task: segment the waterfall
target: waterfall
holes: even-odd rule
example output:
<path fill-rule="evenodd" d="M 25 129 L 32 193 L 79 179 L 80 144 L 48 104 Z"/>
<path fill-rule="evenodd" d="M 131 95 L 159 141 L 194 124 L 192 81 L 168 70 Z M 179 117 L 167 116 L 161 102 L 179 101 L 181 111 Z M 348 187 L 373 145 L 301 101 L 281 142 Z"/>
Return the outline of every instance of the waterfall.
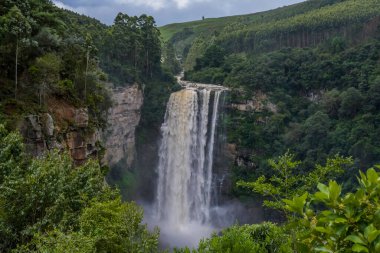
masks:
<path fill-rule="evenodd" d="M 218 89 L 206 87 L 200 88 L 187 88 L 172 94 L 168 103 L 164 122 L 161 128 L 162 138 L 159 154 L 158 181 L 156 207 L 156 212 L 158 219 L 165 222 L 169 226 L 185 226 L 190 223 L 205 224 L 210 224 L 210 208 L 212 201 L 212 191 L 213 157 L 218 118 L 219 102 L 224 89 Z"/>
<path fill-rule="evenodd" d="M 216 91 L 215 94 L 214 101 L 212 118 L 211 125 L 210 139 L 208 151 L 207 173 L 206 190 L 207 194 L 205 194 L 206 199 L 205 204 L 207 208 L 207 212 L 205 214 L 206 218 L 206 222 L 209 222 L 209 211 L 211 200 L 211 194 L 212 176 L 213 156 L 214 152 L 215 136 L 215 132 L 218 114 L 219 100 L 221 91 Z"/>

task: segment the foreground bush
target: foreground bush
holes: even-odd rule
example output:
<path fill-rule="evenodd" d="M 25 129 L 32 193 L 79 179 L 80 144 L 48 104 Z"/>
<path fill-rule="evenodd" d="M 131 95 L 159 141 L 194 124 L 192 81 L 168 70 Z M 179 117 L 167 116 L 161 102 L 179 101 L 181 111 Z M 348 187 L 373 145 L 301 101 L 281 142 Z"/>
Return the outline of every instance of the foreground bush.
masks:
<path fill-rule="evenodd" d="M 188 249 L 176 250 L 181 253 L 205 253 L 209 252 L 218 253 L 226 252 L 231 253 L 299 252 L 306 253 L 313 252 L 336 253 L 350 253 L 357 252 L 376 253 L 380 252 L 380 166 L 369 169 L 364 173 L 359 171 L 358 185 L 352 192 L 342 193 L 342 186 L 335 181 L 330 181 L 327 185 L 320 182 L 318 177 L 310 177 L 316 179 L 314 183 L 319 191 L 315 192 L 311 186 L 309 193 L 302 183 L 297 187 L 293 185 L 290 190 L 294 191 L 289 199 L 283 199 L 283 208 L 287 210 L 287 220 L 280 227 L 270 223 L 264 223 L 260 225 L 254 225 L 234 226 L 224 230 L 219 234 L 215 234 L 210 238 L 200 242 L 198 249 L 192 251 Z M 317 175 L 321 176 L 320 170 L 326 172 L 325 169 L 332 168 L 336 171 L 343 168 L 351 159 L 334 159 L 328 161 L 327 166 L 319 169 Z M 278 190 L 279 188 L 272 185 L 265 187 L 260 187 L 263 193 L 270 190 Z M 270 179 L 274 182 L 281 182 L 283 177 L 275 175 Z M 323 176 L 324 180 L 328 178 Z M 286 162 L 281 165 L 290 163 Z"/>
<path fill-rule="evenodd" d="M 365 173 L 360 172 L 359 185 L 355 191 L 346 194 L 342 194 L 342 188 L 336 181 L 330 181 L 329 185 L 319 184 L 318 187 L 319 191 L 309 197 L 307 193 L 300 197 L 296 197 L 291 200 L 285 200 L 288 209 L 300 217 L 294 221 L 301 227 L 301 233 L 297 242 L 303 253 L 304 252 L 380 252 L 380 172 L 372 168 Z"/>
<path fill-rule="evenodd" d="M 28 159 L 24 153 L 21 137 L 15 133 L 8 133 L 2 125 L 0 127 L 0 252 L 63 252 L 158 252 L 158 232 L 150 233 L 145 226 L 141 225 L 143 214 L 142 209 L 133 203 L 123 203 L 120 198 L 119 192 L 110 188 L 105 182 L 101 168 L 97 162 L 91 161 L 80 167 L 74 167 L 73 162 L 68 154 L 61 154 L 57 152 L 48 153 L 44 157 L 36 159 Z"/>
<path fill-rule="evenodd" d="M 214 234 L 211 238 L 201 241 L 197 250 L 191 251 L 188 249 L 177 250 L 177 253 L 206 253 L 210 252 L 215 253 L 269 253 L 280 252 L 278 253 L 292 252 L 290 246 L 290 240 L 283 228 L 277 226 L 271 223 L 265 223 L 258 225 L 247 225 L 241 226 L 235 225 L 220 232 L 220 234 Z"/>
<path fill-rule="evenodd" d="M 37 234 L 29 245 L 18 249 L 19 252 L 54 252 L 58 253 L 69 252 L 76 252 L 80 253 L 91 252 L 131 252 L 144 252 L 148 253 L 157 252 L 158 244 L 158 232 L 153 233 L 149 233 L 145 226 L 141 225 L 143 214 L 142 209 L 133 203 L 122 203 L 120 198 L 103 202 L 94 201 L 89 207 L 84 209 L 79 219 L 80 227 L 79 231 L 72 231 L 65 233 L 59 230 L 55 230 L 45 234 Z"/>

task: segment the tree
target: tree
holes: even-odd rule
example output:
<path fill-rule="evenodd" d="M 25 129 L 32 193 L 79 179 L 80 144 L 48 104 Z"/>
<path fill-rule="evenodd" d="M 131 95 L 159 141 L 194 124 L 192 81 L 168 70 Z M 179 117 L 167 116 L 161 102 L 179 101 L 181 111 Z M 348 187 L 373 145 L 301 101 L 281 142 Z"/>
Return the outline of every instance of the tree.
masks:
<path fill-rule="evenodd" d="M 11 8 L 16 6 L 23 14 L 27 16 L 30 14 L 31 8 L 30 1 L 28 0 L 3 0 L 0 6 L 0 16 L 6 15 Z M 47 0 L 43 0 L 45 1 Z"/>
<path fill-rule="evenodd" d="M 21 166 L 23 166 L 23 158 L 25 157 L 24 150 L 24 146 L 20 135 L 16 133 L 10 133 L 6 130 L 4 125 L 0 124 L 0 186 L 4 181 L 12 172 L 12 170 L 15 170 Z"/>
<path fill-rule="evenodd" d="M 160 32 L 156 25 L 154 18 L 150 16 L 143 14 L 138 19 L 139 25 L 141 29 L 141 35 L 145 53 L 145 74 L 147 78 L 149 73 L 152 79 L 153 71 L 157 66 L 156 65 L 160 63 L 161 57 L 161 51 Z"/>
<path fill-rule="evenodd" d="M 324 149 L 326 145 L 328 133 L 329 131 L 331 122 L 327 114 L 326 114 L 321 111 L 317 111 L 316 113 L 307 118 L 303 126 L 304 135 L 304 139 L 303 148 L 306 151 L 310 151 L 314 150 L 319 151 Z"/>
<path fill-rule="evenodd" d="M 380 106 L 380 75 L 379 75 L 370 83 L 369 96 L 369 103 L 372 107 L 373 105 L 373 110 L 375 111 L 379 110 Z"/>
<path fill-rule="evenodd" d="M 136 16 L 129 16 L 123 13 L 118 13 L 114 21 L 114 24 L 108 29 L 107 42 L 100 54 L 105 61 L 100 63 L 103 65 L 104 70 L 110 74 L 111 79 L 119 84 L 123 85 L 137 81 L 144 80 L 148 80 L 153 78 L 153 73 L 160 73 L 161 53 L 161 49 L 160 32 L 156 26 L 154 18 L 146 15 Z"/>
<path fill-rule="evenodd" d="M 3 19 L 5 29 L 8 31 L 8 35 L 15 41 L 15 92 L 15 98 L 17 98 L 18 80 L 18 64 L 20 45 L 23 41 L 22 40 L 26 38 L 30 35 L 31 31 L 31 26 L 27 18 L 25 17 L 17 6 L 13 6 L 8 12 Z"/>
<path fill-rule="evenodd" d="M 323 97 L 321 102 L 322 106 L 325 111 L 330 117 L 337 118 L 340 106 L 341 101 L 340 97 L 340 93 L 336 88 L 325 93 Z"/>
<path fill-rule="evenodd" d="M 65 230 L 77 227 L 79 223 L 79 215 L 84 207 L 88 205 L 89 201 L 94 198 L 103 195 L 108 191 L 108 187 L 104 183 L 104 177 L 99 166 L 96 162 L 91 161 L 83 166 L 75 168 L 71 159 L 67 154 L 61 155 L 57 152 L 53 152 L 40 159 L 35 159 L 31 161 L 30 165 L 24 166 L 20 163 L 13 167 L 11 171 L 0 186 L 0 251 L 5 251 L 8 249 L 13 248 L 18 244 L 26 243 L 32 238 L 35 233 L 39 232 L 43 233 L 59 227 Z M 7 162 L 1 162 L 0 168 L 4 168 Z"/>
<path fill-rule="evenodd" d="M 97 161 L 89 161 L 84 166 L 75 167 L 69 155 L 56 152 L 47 153 L 44 157 L 29 160 L 23 154 L 23 147 L 21 138 L 18 133 L 10 133 L 5 130 L 4 126 L 0 124 L 0 252 L 10 252 L 13 248 L 14 252 L 53 252 L 57 253 L 72 252 L 118 252 L 122 253 L 147 252 L 153 253 L 158 251 L 158 230 L 149 233 L 146 225 L 142 225 L 143 213 L 142 208 L 133 203 L 123 203 L 119 192 L 107 186 L 104 180 L 104 175 Z"/>
<path fill-rule="evenodd" d="M 34 37 L 34 38 L 38 44 L 38 50 L 42 53 L 44 54 L 58 49 L 61 44 L 62 40 L 55 30 L 51 28 L 47 27 L 42 27 L 38 34 Z"/>
<path fill-rule="evenodd" d="M 114 200 L 100 201 L 95 199 L 89 206 L 85 208 L 79 218 L 80 222 L 80 229 L 77 231 L 64 232 L 57 230 L 44 234 L 40 233 L 33 238 L 32 243 L 24 248 L 28 249 L 36 247 L 36 252 L 52 252 L 56 253 L 75 252 L 81 253 L 102 252 L 128 253 L 141 252 L 153 253 L 158 251 L 158 238 L 159 234 L 157 230 L 152 233 L 147 230 L 146 226 L 141 224 L 143 214 L 142 209 L 133 203 L 123 203 L 119 197 Z"/>
<path fill-rule="evenodd" d="M 330 50 L 334 53 L 338 53 L 344 51 L 346 47 L 346 42 L 344 38 L 337 36 L 338 37 L 334 37 L 330 42 Z"/>
<path fill-rule="evenodd" d="M 203 56 L 202 57 L 197 59 L 196 61 L 196 65 L 193 70 L 201 70 L 202 68 L 211 67 L 219 67 L 224 63 L 226 54 L 225 50 L 221 47 L 217 45 L 210 45 L 206 50 Z"/>
<path fill-rule="evenodd" d="M 314 189 L 318 182 L 325 182 L 332 178 L 336 177 L 344 172 L 343 167 L 352 165 L 353 162 L 351 158 L 346 158 L 339 156 L 335 156 L 334 158 L 328 159 L 325 166 L 320 165 L 316 165 L 314 170 L 308 172 L 301 171 L 299 166 L 302 162 L 294 160 L 294 155 L 287 152 L 276 160 L 268 160 L 272 171 L 272 177 L 268 179 L 264 176 L 259 177 L 255 182 L 247 182 L 241 181 L 237 183 L 238 186 L 247 188 L 265 197 L 270 197 L 264 201 L 264 206 L 279 210 L 286 214 L 287 211 L 283 202 L 282 199 L 290 199 L 301 194 L 306 191 L 310 191 Z"/>
<path fill-rule="evenodd" d="M 30 67 L 29 71 L 32 76 L 33 81 L 37 82 L 39 87 L 38 95 L 39 99 L 39 104 L 42 105 L 45 96 L 48 90 L 53 88 L 57 86 L 60 76 L 60 70 L 61 60 L 56 54 L 50 53 L 36 59 L 35 64 Z"/>
<path fill-rule="evenodd" d="M 263 253 L 269 253 L 273 252 L 288 253 L 292 252 L 291 250 L 289 238 L 284 229 L 269 222 L 266 222 L 261 224 L 237 226 L 237 225 L 227 228 L 217 234 L 213 234 L 210 238 L 202 240 L 199 244 L 197 250 L 190 251 L 188 248 L 182 249 L 175 249 L 174 253 L 225 253 L 254 253 L 258 252 Z"/>
<path fill-rule="evenodd" d="M 366 173 L 360 172 L 360 177 L 358 177 L 359 187 L 353 192 L 342 194 L 342 188 L 336 181 L 330 181 L 328 185 L 319 183 L 318 186 L 319 191 L 307 198 L 307 192 L 300 197 L 296 196 L 294 198 L 284 200 L 287 209 L 297 215 L 299 218 L 296 222 L 301 228 L 299 240 L 300 247 L 304 249 L 302 252 L 366 252 L 380 252 L 380 178 L 379 165 L 377 169 L 371 168 Z M 317 204 L 319 208 L 313 208 Z"/>
<path fill-rule="evenodd" d="M 87 34 L 85 43 L 86 53 L 86 61 L 85 76 L 84 93 L 84 97 L 86 100 L 87 96 L 87 82 L 89 67 L 90 58 L 92 53 L 96 51 L 96 48 L 93 42 L 92 38 L 90 34 Z"/>
<path fill-rule="evenodd" d="M 353 87 L 351 87 L 342 93 L 340 97 L 342 102 L 341 103 L 341 107 L 339 111 L 342 116 L 354 117 L 357 113 L 357 112 L 361 110 L 362 105 L 363 101 L 363 97 L 360 91 Z"/>
<path fill-rule="evenodd" d="M 26 253 L 26 252 L 33 253 L 42 253 L 46 252 L 53 253 L 63 253 L 67 252 L 78 253 L 87 253 L 94 252 L 94 240 L 86 236 L 79 232 L 75 232 L 65 233 L 60 230 L 56 229 L 45 233 L 36 233 L 33 238 L 31 242 L 25 245 L 25 244 L 18 245 L 17 249 L 16 249 L 11 252 L 15 252 Z"/>
<path fill-rule="evenodd" d="M 80 218 L 80 223 L 81 231 L 86 235 L 95 239 L 95 247 L 97 252 L 153 252 L 157 251 L 158 245 L 158 236 L 159 234 L 157 230 L 151 234 L 144 225 L 141 225 L 143 214 L 142 208 L 133 203 L 122 203 L 120 198 L 114 200 L 103 202 L 95 202 L 88 208 L 86 208 Z"/>
<path fill-rule="evenodd" d="M 163 67 L 166 67 L 171 73 L 175 74 L 179 74 L 181 70 L 180 62 L 178 60 L 176 56 L 174 47 L 172 43 L 168 42 L 164 44 L 163 51 Z"/>

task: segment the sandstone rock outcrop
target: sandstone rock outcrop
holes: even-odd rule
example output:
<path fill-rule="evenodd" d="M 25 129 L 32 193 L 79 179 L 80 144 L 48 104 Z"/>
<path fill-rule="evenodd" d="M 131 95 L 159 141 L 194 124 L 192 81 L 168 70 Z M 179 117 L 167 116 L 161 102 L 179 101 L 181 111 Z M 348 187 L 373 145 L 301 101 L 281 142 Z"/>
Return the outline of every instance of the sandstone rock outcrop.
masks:
<path fill-rule="evenodd" d="M 141 108 L 143 104 L 143 92 L 136 83 L 135 85 L 124 88 L 114 89 L 112 97 L 114 105 L 109 111 L 108 116 L 108 126 L 109 126 L 103 134 L 103 138 L 106 149 L 105 157 L 104 158 L 107 163 L 111 167 L 121 162 L 125 162 L 125 164 L 119 164 L 127 169 L 132 166 L 135 158 L 136 149 L 135 146 L 135 131 L 140 121 L 141 115 Z"/>
<path fill-rule="evenodd" d="M 232 102 L 231 107 L 240 111 L 248 112 L 253 111 L 257 112 L 261 112 L 265 110 L 269 111 L 273 113 L 277 113 L 278 110 L 276 105 L 270 102 L 266 94 L 259 91 L 251 98 L 251 99 L 247 100 L 243 103 L 233 103 Z"/>
<path fill-rule="evenodd" d="M 64 130 L 60 127 L 56 126 L 53 117 L 50 113 L 42 113 L 44 114 L 32 115 L 28 115 L 23 121 L 21 125 L 20 130 L 25 139 L 26 151 L 30 154 L 37 157 L 42 156 L 47 151 L 55 149 L 64 150 L 68 150 L 77 165 L 82 164 L 90 157 L 96 157 L 98 150 L 96 143 L 100 138 L 97 130 L 86 132 L 88 124 L 84 124 L 82 119 L 81 128 L 75 127 L 70 127 Z M 80 116 L 88 119 L 88 115 L 84 115 L 85 110 L 83 109 Z"/>
<path fill-rule="evenodd" d="M 68 150 L 74 161 L 78 165 L 83 164 L 90 157 L 96 157 L 99 148 L 96 144 L 100 140 L 100 136 L 98 130 L 88 130 L 88 112 L 87 108 L 81 108 L 77 109 L 67 104 L 55 101 L 55 106 L 50 107 L 49 113 L 43 113 L 36 115 L 29 115 L 24 118 L 20 125 L 20 131 L 25 140 L 26 150 L 28 153 L 36 157 L 42 156 L 47 151 L 55 149 L 64 150 Z"/>
<path fill-rule="evenodd" d="M 19 127 L 20 131 L 24 137 L 27 151 L 30 154 L 37 157 L 43 155 L 46 151 L 56 149 L 69 151 L 75 163 L 79 165 L 84 163 L 90 157 L 96 158 L 100 150 L 100 141 L 106 149 L 104 160 L 106 164 L 112 167 L 121 162 L 126 162 L 122 166 L 128 169 L 133 165 L 136 151 L 135 144 L 135 131 L 140 121 L 141 114 L 140 111 L 143 104 L 143 93 L 137 84 L 124 88 L 120 88 L 112 90 L 113 107 L 109 110 L 108 117 L 108 127 L 103 133 L 98 129 L 89 129 L 89 116 L 87 108 L 76 108 L 66 102 L 55 99 L 52 99 L 48 102 L 49 112 L 36 115 L 29 115 L 24 118 Z"/>

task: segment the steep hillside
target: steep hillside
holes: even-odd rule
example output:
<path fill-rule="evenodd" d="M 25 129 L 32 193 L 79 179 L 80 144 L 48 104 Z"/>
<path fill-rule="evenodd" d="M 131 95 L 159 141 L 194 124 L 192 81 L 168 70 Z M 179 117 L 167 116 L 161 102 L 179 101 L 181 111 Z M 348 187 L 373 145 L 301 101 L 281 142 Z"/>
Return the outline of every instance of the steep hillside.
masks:
<path fill-rule="evenodd" d="M 367 168 L 379 163 L 380 140 L 377 126 L 380 115 L 378 99 L 380 60 L 380 5 L 378 0 L 363 0 L 327 1 L 314 0 L 266 12 L 244 16 L 223 18 L 171 25 L 161 28 L 164 34 L 171 32 L 172 36 L 167 40 L 177 48 L 177 54 L 184 56 L 185 79 L 198 82 L 222 84 L 231 88 L 231 104 L 226 119 L 228 139 L 232 153 L 236 154 L 234 173 L 235 179 L 253 179 L 268 172 L 268 158 L 285 153 L 288 149 L 303 161 L 302 170 L 307 171 L 316 163 L 321 163 L 329 157 L 339 154 L 353 157 L 360 168 Z M 353 181 L 348 170 L 342 179 L 349 185 Z"/>
<path fill-rule="evenodd" d="M 118 13 L 113 26 L 108 26 L 95 19 L 66 10 L 60 9 L 47 0 L 42 1 L 26 0 L 28 1 L 8 0 L 0 5 L 0 119 L 10 130 L 19 129 L 23 133 L 29 152 L 38 156 L 45 151 L 56 148 L 70 150 L 75 160 L 81 163 L 91 156 L 101 153 L 102 149 L 99 143 L 99 132 L 108 127 L 107 113 L 113 103 L 111 88 L 115 86 L 127 87 L 132 85 L 140 94 L 145 83 L 145 96 L 151 96 L 152 85 L 155 90 L 160 90 L 160 82 L 165 84 L 165 91 L 174 85 L 174 79 L 169 71 L 164 71 L 161 65 L 161 44 L 159 38 L 159 32 L 152 17 L 145 15 L 139 17 Z M 164 108 L 156 110 L 156 115 L 163 118 Z M 128 141 L 134 144 L 134 128 L 129 137 Z M 168 99 L 169 93 L 161 96 L 163 100 Z M 148 100 L 145 107 L 155 102 Z M 132 123 L 136 127 L 138 120 Z M 125 136 L 119 136 L 123 141 Z M 121 110 L 130 110 L 128 107 Z"/>
<path fill-rule="evenodd" d="M 112 26 L 107 26 L 94 19 L 68 11 L 59 9 L 49 0 L 0 0 L 0 204 L 0 252 L 158 252 L 158 232 L 151 233 L 142 224 L 142 209 L 134 204 L 121 202 L 120 190 L 114 190 L 107 184 L 115 182 L 108 166 L 130 170 L 135 156 L 135 131 L 141 116 L 144 95 L 154 96 L 151 88 L 161 91 L 161 83 L 166 84 L 164 89 L 168 94 L 160 94 L 161 101 L 168 97 L 175 79 L 161 67 L 161 45 L 153 17 L 145 15 L 134 18 L 120 12 Z M 160 108 L 155 108 L 155 114 L 160 118 Z M 148 106 L 153 103 L 148 100 L 144 107 Z M 115 90 L 112 86 L 122 86 Z"/>
<path fill-rule="evenodd" d="M 106 126 L 106 113 L 111 104 L 110 94 L 105 84 L 106 75 L 98 66 L 98 62 L 91 34 L 105 32 L 106 27 L 96 20 L 57 8 L 49 1 L 13 1 L 9 0 L 1 4 L 0 16 L 0 115 L 3 124 L 12 130 L 19 129 L 23 135 L 28 153 L 39 156 L 47 150 L 57 149 L 68 149 L 76 163 L 81 164 L 91 157 L 98 158 L 102 147 L 98 144 L 97 130 Z"/>
<path fill-rule="evenodd" d="M 183 57 L 185 69 L 190 69 L 194 66 L 196 58 L 203 53 L 211 40 L 221 46 L 229 52 L 240 53 L 269 51 L 286 47 L 301 47 L 314 46 L 338 34 L 351 39 L 353 43 L 369 37 L 374 33 L 379 20 L 380 6 L 377 0 L 311 0 L 265 12 L 246 15 L 218 18 L 177 24 L 171 24 L 160 28 L 164 40 L 174 45 L 177 55 Z"/>
<path fill-rule="evenodd" d="M 187 29 L 191 29 L 195 37 L 201 35 L 211 34 L 216 31 L 221 31 L 225 27 L 234 22 L 240 22 L 248 24 L 258 24 L 289 17 L 307 12 L 317 8 L 333 4 L 338 0 L 312 0 L 314 1 L 309 1 L 268 11 L 258 13 L 216 18 L 207 18 L 203 20 L 180 23 L 171 24 L 160 27 L 160 29 L 164 41 L 174 40 L 173 41 L 181 40 L 180 33 Z"/>

